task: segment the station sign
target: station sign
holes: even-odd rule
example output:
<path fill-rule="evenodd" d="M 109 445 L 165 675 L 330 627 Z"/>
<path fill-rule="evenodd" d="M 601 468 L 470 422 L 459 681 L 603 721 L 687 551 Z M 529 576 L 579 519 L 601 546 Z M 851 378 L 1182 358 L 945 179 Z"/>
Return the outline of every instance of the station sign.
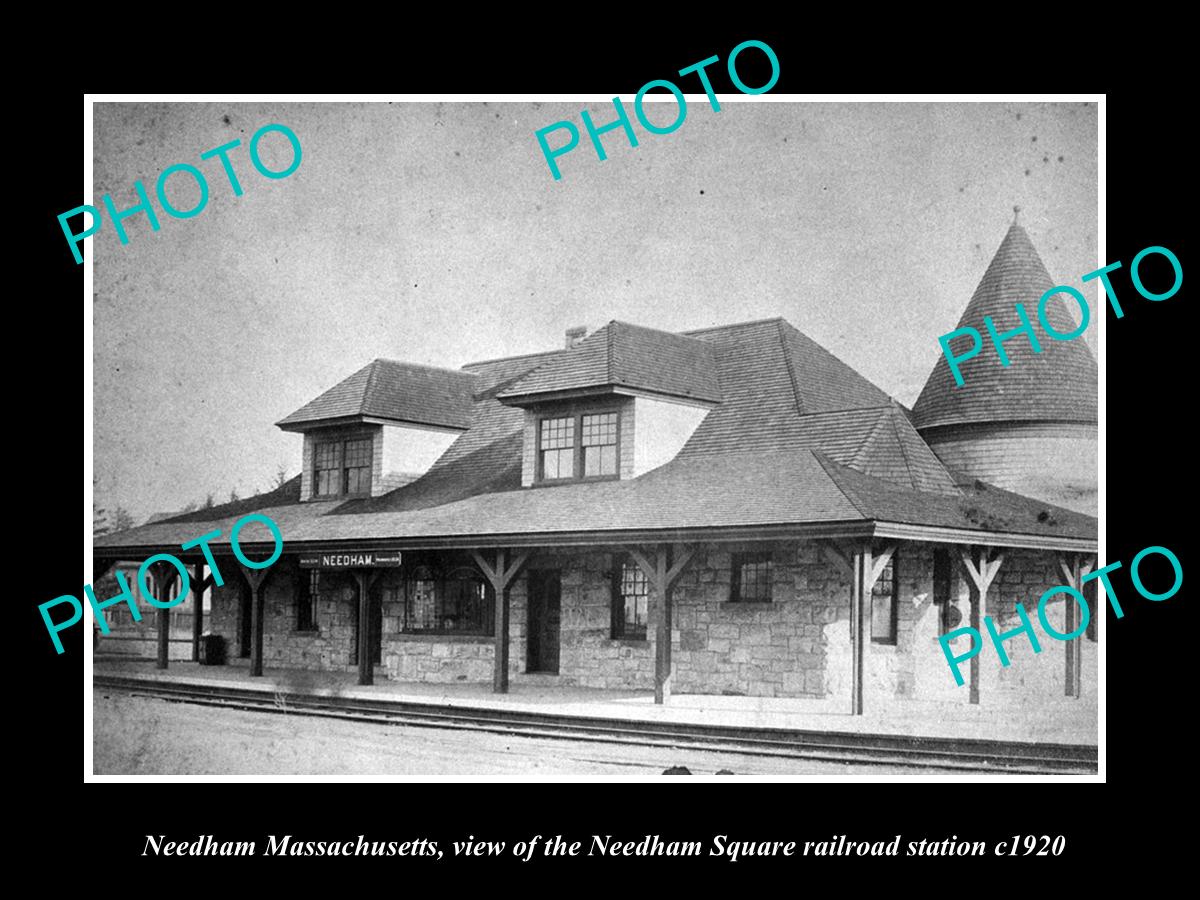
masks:
<path fill-rule="evenodd" d="M 401 552 L 397 550 L 390 551 L 364 550 L 342 550 L 333 552 L 300 555 L 299 564 L 301 568 L 333 569 L 332 570 L 360 568 L 393 568 L 401 566 Z"/>

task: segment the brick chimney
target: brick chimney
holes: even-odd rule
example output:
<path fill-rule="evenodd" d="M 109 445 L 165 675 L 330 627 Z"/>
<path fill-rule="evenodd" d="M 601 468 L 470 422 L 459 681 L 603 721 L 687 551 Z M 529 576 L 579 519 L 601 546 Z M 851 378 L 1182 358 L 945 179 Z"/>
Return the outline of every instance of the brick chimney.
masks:
<path fill-rule="evenodd" d="M 572 349 L 586 336 L 587 332 L 586 326 L 576 326 L 566 330 L 565 335 L 565 349 Z"/>

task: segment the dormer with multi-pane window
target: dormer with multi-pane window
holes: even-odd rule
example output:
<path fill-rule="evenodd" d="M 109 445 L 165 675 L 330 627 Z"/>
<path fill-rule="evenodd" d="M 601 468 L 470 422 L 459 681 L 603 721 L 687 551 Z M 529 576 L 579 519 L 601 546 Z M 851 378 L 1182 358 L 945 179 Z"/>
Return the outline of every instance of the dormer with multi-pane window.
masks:
<path fill-rule="evenodd" d="M 614 321 L 577 342 L 568 334 L 569 347 L 496 394 L 499 403 L 524 409 L 522 485 L 532 487 L 635 478 L 672 460 L 713 407 L 722 401 L 713 345 L 702 340 Z"/>
<path fill-rule="evenodd" d="M 336 500 L 380 496 L 424 474 L 457 438 L 470 427 L 476 377 L 465 372 L 377 359 L 276 424 L 283 430 L 303 433 L 301 501 Z"/>

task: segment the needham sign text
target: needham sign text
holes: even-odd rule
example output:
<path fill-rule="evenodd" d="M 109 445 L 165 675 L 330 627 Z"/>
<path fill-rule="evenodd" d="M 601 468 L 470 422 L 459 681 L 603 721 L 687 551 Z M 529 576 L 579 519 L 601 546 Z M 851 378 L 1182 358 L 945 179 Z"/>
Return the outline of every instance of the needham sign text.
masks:
<path fill-rule="evenodd" d="M 351 551 L 347 552 L 324 553 L 309 555 L 302 555 L 299 559 L 299 567 L 304 568 L 335 569 L 364 568 L 387 568 L 398 567 L 402 564 L 400 551 L 378 552 L 367 552 Z"/>
<path fill-rule="evenodd" d="M 283 541 L 280 530 L 273 520 L 262 514 L 253 513 L 243 516 L 235 522 L 230 534 L 230 544 L 235 558 L 248 569 L 259 570 L 268 568 L 280 558 L 283 548 Z M 191 586 L 187 568 L 181 560 L 171 554 L 160 553 L 147 558 L 140 566 L 136 579 L 140 594 L 156 609 L 169 609 L 183 602 L 188 596 Z M 82 602 L 74 595 L 63 595 L 40 605 L 39 610 L 58 654 L 64 652 L 58 633 L 80 622 L 83 612 Z M 123 602 L 128 604 L 133 621 L 141 621 L 142 616 L 121 571 L 113 573 L 122 591 L 115 596 L 103 601 L 97 601 L 90 583 L 82 588 L 94 612 L 97 625 L 101 633 L 106 635 L 110 632 L 103 613 L 104 609 Z M 256 521 L 262 523 L 271 533 L 274 544 L 273 552 L 266 560 L 255 561 L 245 557 L 239 542 L 239 535 L 245 524 Z M 146 574 L 155 566 L 173 566 L 180 576 L 180 588 L 176 599 L 169 601 L 160 600 L 147 591 L 145 585 Z M 224 580 L 208 543 L 221 537 L 219 528 L 180 545 L 182 551 L 199 547 L 211 572 L 214 585 L 223 586 Z M 58 605 L 72 605 L 73 613 L 69 619 L 56 623 L 52 620 L 49 610 Z"/>

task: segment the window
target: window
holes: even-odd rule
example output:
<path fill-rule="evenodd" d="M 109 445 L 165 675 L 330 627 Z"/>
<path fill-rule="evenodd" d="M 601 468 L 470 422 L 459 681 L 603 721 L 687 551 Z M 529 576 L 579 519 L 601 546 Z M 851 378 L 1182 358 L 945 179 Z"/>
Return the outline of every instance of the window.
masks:
<path fill-rule="evenodd" d="M 574 418 L 543 419 L 540 424 L 540 445 L 541 477 L 545 480 L 574 478 L 574 442 L 575 422 Z"/>
<path fill-rule="evenodd" d="M 614 567 L 613 576 L 612 617 L 612 638 L 617 639 L 628 639 L 645 640 L 647 632 L 649 584 L 645 574 L 633 560 L 627 559 L 621 564 Z"/>
<path fill-rule="evenodd" d="M 541 419 L 538 426 L 538 481 L 617 478 L 619 473 L 619 412 L 582 413 Z"/>
<path fill-rule="evenodd" d="M 581 426 L 584 478 L 617 475 L 617 413 L 605 413 L 604 414 L 582 415 Z"/>
<path fill-rule="evenodd" d="M 733 553 L 731 585 L 731 602 L 768 602 L 772 601 L 773 566 L 771 553 Z"/>
<path fill-rule="evenodd" d="M 444 576 L 427 566 L 419 566 L 411 570 L 406 582 L 405 599 L 405 631 L 435 633 L 489 635 L 493 633 L 492 610 L 492 589 L 477 571 L 464 567 L 452 570 Z"/>
<path fill-rule="evenodd" d="M 373 442 L 370 437 L 317 443 L 314 448 L 314 473 L 313 478 L 314 496 L 330 496 L 369 494 L 371 486 L 371 477 Z"/>
<path fill-rule="evenodd" d="M 882 573 L 872 590 L 871 605 L 871 639 L 873 643 L 892 645 L 897 644 L 897 628 L 899 585 L 897 556 L 894 552 L 891 560 Z"/>
<path fill-rule="evenodd" d="M 316 631 L 316 615 L 315 610 L 320 591 L 320 569 L 301 569 L 299 575 L 299 579 L 296 612 L 296 631 Z"/>

